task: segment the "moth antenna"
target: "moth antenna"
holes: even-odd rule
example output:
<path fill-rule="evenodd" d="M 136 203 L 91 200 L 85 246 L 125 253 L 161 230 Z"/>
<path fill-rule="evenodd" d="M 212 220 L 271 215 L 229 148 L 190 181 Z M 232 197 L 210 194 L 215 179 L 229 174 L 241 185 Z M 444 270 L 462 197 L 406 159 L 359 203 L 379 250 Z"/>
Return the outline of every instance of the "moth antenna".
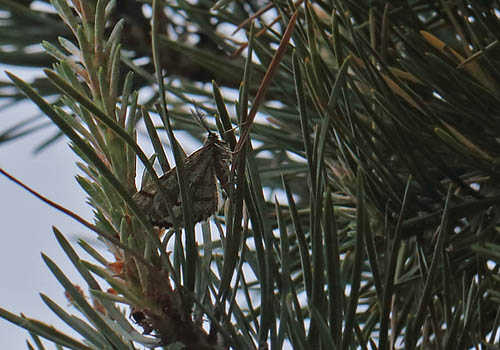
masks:
<path fill-rule="evenodd" d="M 206 130 L 208 134 L 213 134 L 213 133 L 210 129 L 205 119 L 206 119 L 205 115 L 199 111 L 198 107 L 195 102 L 194 100 L 193 102 L 193 106 L 194 104 L 195 109 L 190 109 L 190 110 L 192 114 L 195 118 L 199 125 Z"/>
<path fill-rule="evenodd" d="M 244 122 L 240 124 L 238 124 L 232 128 L 230 129 L 225 131 L 225 134 L 232 132 L 233 132 L 238 129 L 242 127 L 248 123 L 249 122 Z"/>

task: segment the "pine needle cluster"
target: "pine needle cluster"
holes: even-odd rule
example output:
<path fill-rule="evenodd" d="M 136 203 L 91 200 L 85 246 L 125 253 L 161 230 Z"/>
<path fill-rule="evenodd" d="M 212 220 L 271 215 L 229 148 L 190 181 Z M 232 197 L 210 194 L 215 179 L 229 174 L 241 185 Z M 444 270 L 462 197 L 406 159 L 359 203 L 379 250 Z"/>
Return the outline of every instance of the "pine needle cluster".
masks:
<path fill-rule="evenodd" d="M 77 244 L 95 260 L 85 262 L 60 230 L 54 228 L 55 238 L 88 286 L 75 286 L 49 257 L 42 256 L 79 315 L 43 296 L 44 303 L 80 336 L 64 334 L 40 321 L 0 308 L 0 317 L 27 329 L 32 337 L 29 348 L 43 350 L 42 337 L 61 349 L 136 349 L 161 347 L 168 349 L 497 349 L 500 320 L 500 146 L 500 53 L 499 49 L 500 7 L 496 1 L 280 1 L 248 0 L 147 1 L 38 1 L 53 9 L 37 8 L 32 1 L 0 0 L 0 62 L 44 68 L 44 76 L 29 84 L 9 72 L 10 82 L 1 82 L 0 98 L 18 102 L 28 98 L 51 120 L 50 126 L 28 119 L 0 133 L 0 142 L 13 141 L 44 127 L 54 127 L 54 136 L 39 146 L 39 151 L 64 136 L 80 159 L 78 180 L 95 212 L 92 224 L 39 196 L 82 223 L 108 247 L 112 260 L 83 239 Z M 190 188 L 193 166 L 185 167 L 186 156 L 177 133 L 182 129 L 201 141 L 208 133 L 190 110 L 206 115 L 210 134 L 218 135 L 231 155 L 230 185 L 225 192 L 225 206 L 207 222 L 197 223 L 197 203 Z M 176 217 L 175 209 L 183 212 L 167 231 L 156 226 L 134 199 L 138 183 L 153 183 L 162 192 L 161 176 L 175 167 L 178 201 L 167 202 L 165 216 Z M 138 141 L 143 134 L 155 152 L 146 155 Z M 26 50 L 42 41 L 45 52 Z M 166 144 L 170 146 L 174 162 L 167 161 Z"/>

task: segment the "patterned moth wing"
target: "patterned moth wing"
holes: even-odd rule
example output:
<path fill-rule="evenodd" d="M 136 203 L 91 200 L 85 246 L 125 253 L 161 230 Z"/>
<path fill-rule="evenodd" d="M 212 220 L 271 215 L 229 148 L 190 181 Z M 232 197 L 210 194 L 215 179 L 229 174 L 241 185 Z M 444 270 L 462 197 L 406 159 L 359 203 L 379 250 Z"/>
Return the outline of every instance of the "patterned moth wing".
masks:
<path fill-rule="evenodd" d="M 184 161 L 184 169 L 191 202 L 192 200 L 193 218 L 195 223 L 205 220 L 216 213 L 219 207 L 219 195 L 216 181 L 218 180 L 228 196 L 230 190 L 229 173 L 229 162 L 231 154 L 225 143 L 218 138 L 216 134 L 210 132 L 203 147 L 188 156 Z M 152 182 L 145 185 L 132 197 L 153 225 L 167 228 L 173 225 L 173 221 L 168 213 L 168 205 L 170 205 L 178 223 L 183 225 L 183 220 L 180 191 L 177 176 L 176 168 L 172 168 L 159 178 L 167 191 L 168 197 Z"/>

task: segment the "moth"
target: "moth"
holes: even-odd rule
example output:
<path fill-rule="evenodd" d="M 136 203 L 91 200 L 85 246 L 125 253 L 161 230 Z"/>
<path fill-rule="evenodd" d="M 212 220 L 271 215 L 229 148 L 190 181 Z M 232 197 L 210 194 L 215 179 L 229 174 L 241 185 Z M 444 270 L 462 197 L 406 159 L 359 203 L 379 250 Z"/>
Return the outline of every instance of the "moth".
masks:
<path fill-rule="evenodd" d="M 224 141 L 220 140 L 216 134 L 210 131 L 202 147 L 184 159 L 184 170 L 193 211 L 192 215 L 195 223 L 206 220 L 218 211 L 220 195 L 217 184 L 217 179 L 227 196 L 230 192 L 230 173 L 229 164 L 232 154 Z M 183 225 L 183 219 L 181 197 L 177 174 L 177 167 L 171 169 L 159 178 L 167 192 L 168 196 L 163 193 L 154 182 L 143 185 L 141 189 L 132 196 L 134 200 L 153 225 L 163 228 L 173 227 L 173 221 L 168 212 L 168 204 L 172 207 L 174 216 L 179 224 Z"/>

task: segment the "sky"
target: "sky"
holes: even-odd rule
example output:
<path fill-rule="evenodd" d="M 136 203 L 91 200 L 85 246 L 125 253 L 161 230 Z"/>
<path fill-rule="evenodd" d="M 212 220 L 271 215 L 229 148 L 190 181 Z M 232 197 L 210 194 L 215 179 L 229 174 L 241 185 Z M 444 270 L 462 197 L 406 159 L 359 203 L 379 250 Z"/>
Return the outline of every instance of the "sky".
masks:
<path fill-rule="evenodd" d="M 70 331 L 48 308 L 41 299 L 39 293 L 43 293 L 65 308 L 66 312 L 77 313 L 64 297 L 64 291 L 43 261 L 39 253 L 44 252 L 76 283 L 82 282 L 77 273 L 56 241 L 52 229 L 54 224 L 74 246 L 78 238 L 83 238 L 95 243 L 95 236 L 77 222 L 52 208 L 7 179 L 0 175 L 0 233 L 1 237 L 0 252 L 0 307 L 18 315 L 22 313 L 27 316 L 52 324 L 65 331 Z M 86 219 L 91 220 L 91 209 L 85 202 L 86 196 L 77 183 L 74 177 L 78 170 L 75 164 L 77 158 L 68 146 L 68 140 L 62 139 L 39 154 L 32 154 L 35 147 L 54 134 L 56 128 L 51 127 L 18 140 L 0 145 L 0 167 L 45 196 L 77 213 Z M 30 338 L 26 331 L 0 318 L 0 343 L 3 349 L 26 349 L 26 339 Z M 14 108 L 0 109 L 0 132 L 17 121 L 37 113 L 31 103 L 24 103 Z M 7 69 L 25 78 L 29 77 L 33 72 L 0 65 L 0 80 L 7 80 L 3 70 Z"/>

